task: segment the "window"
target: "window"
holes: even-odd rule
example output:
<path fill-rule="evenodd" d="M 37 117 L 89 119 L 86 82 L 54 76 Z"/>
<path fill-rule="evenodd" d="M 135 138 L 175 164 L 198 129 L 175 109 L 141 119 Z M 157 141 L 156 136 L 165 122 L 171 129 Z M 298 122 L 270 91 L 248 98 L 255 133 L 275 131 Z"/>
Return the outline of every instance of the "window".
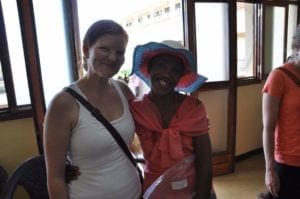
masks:
<path fill-rule="evenodd" d="M 257 41 L 254 37 L 256 28 L 255 27 L 259 24 L 254 24 L 257 22 L 256 17 L 256 8 L 255 4 L 247 3 L 237 3 L 237 74 L 238 78 L 255 77 L 255 73 L 256 69 L 255 64 L 258 62 L 254 59 L 258 57 L 255 52 L 256 42 Z"/>
<path fill-rule="evenodd" d="M 153 15 L 154 17 L 158 17 L 162 15 L 162 10 L 156 10 Z"/>
<path fill-rule="evenodd" d="M 289 5 L 288 23 L 287 43 L 286 53 L 287 51 L 286 58 L 288 58 L 292 53 L 292 48 L 291 50 L 292 42 L 292 38 L 296 30 L 297 22 L 297 15 L 298 9 L 296 5 Z"/>
<path fill-rule="evenodd" d="M 229 80 L 229 41 L 228 18 L 228 4 L 224 3 L 196 3 L 195 7 L 196 17 L 196 26 L 197 54 L 198 72 L 202 74 L 208 78 L 208 82 L 217 81 L 225 81 Z"/>
<path fill-rule="evenodd" d="M 126 26 L 126 27 L 130 27 L 133 26 L 133 22 L 134 21 L 131 20 L 127 21 Z"/>
<path fill-rule="evenodd" d="M 221 4 L 219 1 L 206 3 L 199 1 L 195 1 L 196 47 L 198 67 L 198 72 L 208 77 L 208 82 L 229 81 L 230 73 L 235 74 L 232 67 L 236 67 L 236 75 L 239 80 L 259 80 L 270 72 L 274 68 L 283 64 L 286 59 L 291 53 L 291 39 L 297 24 L 297 16 L 298 10 L 296 4 L 289 1 L 273 1 L 262 3 L 259 1 L 245 1 L 239 2 L 225 1 Z M 232 10 L 232 5 L 236 5 L 236 13 L 228 12 L 228 10 Z M 236 43 L 231 40 L 236 37 Z"/>
<path fill-rule="evenodd" d="M 1 31 L 0 42 L 1 49 L 0 54 L 1 69 L 0 74 L 0 105 L 1 119 L 4 114 L 17 114 L 23 110 L 25 105 L 30 105 L 30 100 L 28 84 L 26 73 L 25 61 L 24 56 L 22 39 L 20 25 L 18 15 L 18 10 L 17 6 L 16 1 L 4 0 L 0 2 L 0 27 Z"/>
<path fill-rule="evenodd" d="M 138 18 L 138 22 L 141 23 L 143 22 L 143 17 L 141 16 L 139 17 Z"/>
<path fill-rule="evenodd" d="M 38 113 L 43 115 L 44 105 L 44 97 L 47 105 L 54 95 L 73 80 L 75 73 L 71 73 L 71 62 L 69 41 L 66 39 L 69 33 L 67 23 L 65 23 L 64 8 L 63 1 L 57 0 L 49 2 L 30 1 L 28 2 L 20 1 L 2 0 L 0 4 L 0 67 L 0 120 L 16 119 L 26 117 L 32 117 L 32 106 L 37 110 L 42 110 Z M 32 104 L 29 93 L 30 85 L 32 90 L 33 99 L 36 103 Z M 36 17 L 34 21 L 30 19 L 33 15 Z M 40 77 L 39 70 L 40 68 L 43 77 Z M 44 85 L 39 85 L 41 80 Z M 32 6 L 36 6 L 34 11 Z M 35 40 L 36 36 L 38 41 Z M 38 89 L 43 88 L 43 90 Z"/>
<path fill-rule="evenodd" d="M 14 1 L 4 0 L 6 1 L 2 1 L 3 11 L 6 30 L 6 35 L 8 43 L 8 47 L 10 58 L 10 62 L 13 75 L 13 81 L 15 92 L 16 97 L 17 105 L 23 105 L 30 104 L 29 90 L 27 80 L 25 63 L 23 49 L 20 26 L 18 15 L 16 2 Z"/>
<path fill-rule="evenodd" d="M 265 9 L 265 26 L 264 49 L 264 74 L 268 74 L 272 69 L 277 67 L 283 64 L 285 59 L 284 58 L 284 48 L 285 50 L 284 44 L 285 38 L 284 40 L 285 28 L 285 8 L 283 7 L 271 6 L 266 6 Z"/>
<path fill-rule="evenodd" d="M 72 80 L 72 73 L 71 71 L 72 67 L 70 63 L 69 49 L 67 43 L 68 43 L 66 34 L 67 32 L 64 19 L 63 10 L 63 5 L 61 0 L 42 1 L 38 0 L 33 0 L 37 36 L 39 48 L 39 52 L 41 69 L 42 74 L 45 99 L 46 106 L 47 106 L 55 94 L 60 91 L 63 87 L 68 85 Z M 50 32 L 55 30 L 55 34 L 49 34 Z M 51 12 L 47 11 L 51 10 Z"/>
<path fill-rule="evenodd" d="M 3 78 L 2 67 L 1 62 L 0 65 L 0 108 L 7 108 L 8 106 L 7 100 L 7 96 L 6 94 L 4 82 Z"/>
<path fill-rule="evenodd" d="M 175 9 L 176 11 L 180 11 L 181 9 L 181 4 L 180 3 L 176 3 L 175 5 Z"/>
<path fill-rule="evenodd" d="M 164 7 L 164 13 L 169 14 L 170 12 L 170 7 L 166 7 L 165 9 Z"/>

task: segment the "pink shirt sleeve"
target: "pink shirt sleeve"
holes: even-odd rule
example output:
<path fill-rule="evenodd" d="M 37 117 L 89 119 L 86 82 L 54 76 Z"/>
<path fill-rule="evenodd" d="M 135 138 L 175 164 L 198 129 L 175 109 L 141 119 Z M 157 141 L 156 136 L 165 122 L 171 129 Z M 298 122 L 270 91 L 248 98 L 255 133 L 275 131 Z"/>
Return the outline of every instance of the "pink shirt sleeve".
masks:
<path fill-rule="evenodd" d="M 274 96 L 280 98 L 281 98 L 285 90 L 285 86 L 284 79 L 285 79 L 284 75 L 281 71 L 275 70 L 273 70 L 269 75 L 266 81 L 262 90 L 263 93 L 267 93 L 272 96 Z"/>

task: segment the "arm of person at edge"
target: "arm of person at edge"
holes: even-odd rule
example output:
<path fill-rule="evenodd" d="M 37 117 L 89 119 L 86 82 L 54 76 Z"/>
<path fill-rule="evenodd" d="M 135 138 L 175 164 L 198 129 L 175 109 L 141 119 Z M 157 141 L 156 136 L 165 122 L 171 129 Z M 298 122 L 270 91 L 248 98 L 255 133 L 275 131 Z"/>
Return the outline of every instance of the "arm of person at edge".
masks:
<path fill-rule="evenodd" d="M 68 197 L 67 185 L 65 181 L 65 176 L 66 158 L 68 149 L 70 145 L 70 136 L 71 130 L 75 125 L 77 121 L 78 115 L 78 106 L 74 99 L 68 93 L 62 92 L 57 94 L 51 103 L 46 113 L 44 127 L 44 142 L 45 156 L 47 176 L 47 183 L 49 195 L 50 199 L 67 199 Z"/>
<path fill-rule="evenodd" d="M 193 138 L 193 144 L 195 156 L 196 172 L 196 193 L 193 199 L 209 199 L 211 194 L 212 184 L 212 151 L 211 144 L 209 136 L 209 134 L 208 133 Z"/>
<path fill-rule="evenodd" d="M 263 94 L 262 107 L 263 115 L 263 144 L 266 168 L 265 169 L 265 182 L 266 188 L 270 191 L 273 196 L 278 197 L 278 194 L 280 187 L 279 177 L 278 176 L 275 169 L 274 150 L 274 138 L 275 130 L 278 118 L 280 100 L 277 98 L 268 94 L 264 93 Z"/>

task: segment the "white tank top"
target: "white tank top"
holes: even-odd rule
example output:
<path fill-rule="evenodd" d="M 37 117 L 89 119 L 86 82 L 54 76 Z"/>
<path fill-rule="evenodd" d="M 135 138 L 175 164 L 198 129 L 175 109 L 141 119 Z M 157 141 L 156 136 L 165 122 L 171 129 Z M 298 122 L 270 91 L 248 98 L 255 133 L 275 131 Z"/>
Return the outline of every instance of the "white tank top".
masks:
<path fill-rule="evenodd" d="M 81 175 L 69 185 L 69 199 L 117 199 L 121 198 L 126 199 L 136 199 L 140 197 L 141 188 L 137 171 L 133 165 L 109 132 L 83 105 L 78 102 L 79 106 L 79 118 L 77 123 L 72 132 L 69 155 L 74 165 L 79 166 Z M 110 122 L 117 130 L 127 144 L 131 143 L 133 139 L 135 130 L 134 126 L 134 122 L 129 109 L 127 100 L 120 88 L 118 84 L 115 80 L 111 80 L 121 99 L 123 106 L 123 115 L 119 118 Z M 86 99 L 86 98 L 75 83 L 70 86 Z"/>

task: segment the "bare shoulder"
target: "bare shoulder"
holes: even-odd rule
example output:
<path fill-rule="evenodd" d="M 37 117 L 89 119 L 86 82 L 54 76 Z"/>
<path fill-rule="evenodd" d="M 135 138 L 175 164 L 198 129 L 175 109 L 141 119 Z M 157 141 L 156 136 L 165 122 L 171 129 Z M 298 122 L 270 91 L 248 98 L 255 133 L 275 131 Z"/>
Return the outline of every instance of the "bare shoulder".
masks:
<path fill-rule="evenodd" d="M 50 120 L 59 123 L 59 121 L 63 122 L 72 126 L 77 122 L 78 114 L 78 109 L 79 111 L 78 105 L 74 98 L 68 93 L 63 91 L 62 91 L 58 93 L 54 96 L 54 97 L 50 103 L 46 113 L 46 122 Z"/>
<path fill-rule="evenodd" d="M 59 109 L 59 111 L 62 107 L 64 109 L 62 110 L 66 110 L 74 108 L 75 105 L 76 107 L 76 103 L 74 99 L 69 93 L 62 91 L 58 93 L 57 93 L 54 97 L 49 106 L 50 109 Z"/>
<path fill-rule="evenodd" d="M 126 97 L 128 101 L 131 101 L 135 99 L 135 97 L 133 93 L 126 83 L 124 81 L 116 80 L 121 89 Z"/>

